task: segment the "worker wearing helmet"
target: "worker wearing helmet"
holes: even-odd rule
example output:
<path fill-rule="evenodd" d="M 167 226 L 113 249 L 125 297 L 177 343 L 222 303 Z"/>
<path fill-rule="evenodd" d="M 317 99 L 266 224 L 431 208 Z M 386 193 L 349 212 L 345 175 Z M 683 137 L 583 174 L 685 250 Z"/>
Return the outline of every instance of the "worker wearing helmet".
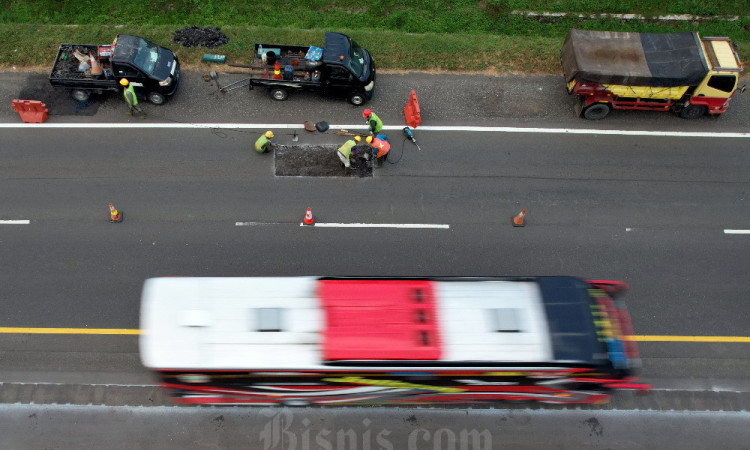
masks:
<path fill-rule="evenodd" d="M 379 166 L 382 166 L 383 162 L 387 159 L 390 148 L 390 144 L 387 140 L 387 136 L 381 134 L 372 139 L 370 137 L 367 139 L 371 139 L 373 157 L 377 159 Z"/>
<path fill-rule="evenodd" d="M 347 140 L 337 151 L 337 155 L 340 160 L 342 164 L 345 168 L 351 168 L 351 163 L 352 151 L 356 156 L 357 148 L 357 143 L 361 141 L 361 137 L 355 135 L 354 139 Z"/>
<path fill-rule="evenodd" d="M 129 109 L 127 113 L 128 115 L 133 116 L 134 115 L 134 111 L 139 113 L 142 119 L 146 119 L 147 117 L 146 113 L 144 112 L 142 108 L 138 106 L 138 100 L 133 87 L 126 78 L 121 78 L 120 83 L 123 87 L 123 94 L 125 99 L 128 104 Z"/>
<path fill-rule="evenodd" d="M 267 153 L 274 149 L 274 144 L 269 140 L 274 137 L 273 132 L 269 130 L 265 134 L 260 136 L 255 143 L 255 150 L 259 153 Z"/>
<path fill-rule="evenodd" d="M 362 116 L 366 119 L 370 134 L 373 135 L 381 131 L 383 127 L 383 123 L 379 117 L 369 109 L 365 109 Z"/>

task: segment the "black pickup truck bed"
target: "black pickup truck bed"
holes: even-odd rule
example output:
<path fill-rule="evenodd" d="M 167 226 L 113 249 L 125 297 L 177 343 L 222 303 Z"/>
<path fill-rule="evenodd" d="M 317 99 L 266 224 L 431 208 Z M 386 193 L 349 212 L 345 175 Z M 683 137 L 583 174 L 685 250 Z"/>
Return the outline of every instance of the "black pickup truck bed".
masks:
<path fill-rule="evenodd" d="M 81 87 L 88 84 L 92 87 L 100 87 L 104 88 L 117 85 L 117 82 L 113 76 L 110 67 L 102 60 L 102 65 L 103 73 L 97 76 L 93 76 L 90 70 L 83 72 L 79 72 L 78 68 L 80 61 L 74 57 L 74 52 L 77 51 L 85 55 L 93 54 L 97 56 L 98 46 L 94 45 L 62 44 L 59 49 L 50 76 L 50 80 L 53 86 L 64 86 Z"/>

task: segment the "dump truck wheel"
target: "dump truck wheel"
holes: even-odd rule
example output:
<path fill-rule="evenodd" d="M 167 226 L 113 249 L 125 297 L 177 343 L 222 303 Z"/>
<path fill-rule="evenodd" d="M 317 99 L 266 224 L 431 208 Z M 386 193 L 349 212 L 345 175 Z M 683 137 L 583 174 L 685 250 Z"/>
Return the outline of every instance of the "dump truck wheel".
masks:
<path fill-rule="evenodd" d="M 584 118 L 590 120 L 600 120 L 605 118 L 609 114 L 610 110 L 609 104 L 602 103 L 596 103 L 586 108 L 583 113 Z"/>
<path fill-rule="evenodd" d="M 270 96 L 275 100 L 280 101 L 284 101 L 288 99 L 288 93 L 285 89 L 279 88 L 274 88 L 270 90 Z"/>
<path fill-rule="evenodd" d="M 707 111 L 707 107 L 703 105 L 689 105 L 683 108 L 680 112 L 680 117 L 684 119 L 696 119 L 705 115 Z"/>
<path fill-rule="evenodd" d="M 70 92 L 71 96 L 74 100 L 79 101 L 87 101 L 90 97 L 90 92 L 86 90 L 77 89 Z"/>
<path fill-rule="evenodd" d="M 360 92 L 356 92 L 351 94 L 350 93 L 349 99 L 348 99 L 351 104 L 355 106 L 359 106 L 363 105 L 366 101 L 366 96 Z"/>

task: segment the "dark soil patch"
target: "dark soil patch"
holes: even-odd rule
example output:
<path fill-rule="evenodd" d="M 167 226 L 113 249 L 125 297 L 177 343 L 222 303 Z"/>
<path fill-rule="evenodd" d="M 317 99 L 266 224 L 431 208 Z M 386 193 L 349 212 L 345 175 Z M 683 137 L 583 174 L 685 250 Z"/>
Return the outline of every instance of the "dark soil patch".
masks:
<path fill-rule="evenodd" d="M 372 177 L 372 163 L 360 160 L 349 169 L 343 167 L 336 153 L 339 146 L 331 145 L 312 146 L 310 145 L 288 146 L 278 145 L 275 151 L 275 176 L 303 176 L 326 177 Z"/>
<path fill-rule="evenodd" d="M 186 47 L 205 47 L 210 49 L 224 45 L 229 41 L 226 35 L 220 32 L 220 27 L 209 28 L 207 27 L 189 26 L 174 32 L 174 42 L 179 43 Z"/>
<path fill-rule="evenodd" d="M 18 94 L 16 98 L 24 100 L 38 100 L 45 104 L 49 115 L 76 115 L 91 116 L 95 115 L 100 105 L 103 100 L 94 95 L 86 102 L 79 102 L 71 98 L 64 88 L 53 88 L 47 76 L 43 74 L 30 74 L 27 79 L 26 83 Z"/>

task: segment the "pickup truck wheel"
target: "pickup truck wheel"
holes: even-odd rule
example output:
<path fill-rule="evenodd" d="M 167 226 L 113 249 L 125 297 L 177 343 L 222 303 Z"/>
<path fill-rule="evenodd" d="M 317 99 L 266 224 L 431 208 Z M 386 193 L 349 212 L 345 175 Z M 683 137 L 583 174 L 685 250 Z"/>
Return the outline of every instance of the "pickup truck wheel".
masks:
<path fill-rule="evenodd" d="M 90 92 L 86 90 L 76 89 L 77 90 L 72 90 L 70 94 L 73 99 L 77 101 L 87 101 L 90 97 Z"/>
<path fill-rule="evenodd" d="M 707 110 L 707 107 L 703 105 L 689 105 L 685 107 L 680 111 L 680 117 L 684 119 L 696 119 L 706 114 Z"/>
<path fill-rule="evenodd" d="M 609 104 L 601 103 L 595 103 L 586 108 L 583 113 L 584 118 L 590 120 L 600 120 L 605 118 L 609 114 L 610 110 Z"/>
<path fill-rule="evenodd" d="M 270 90 L 270 97 L 277 101 L 284 101 L 288 99 L 288 93 L 285 89 L 279 88 L 274 88 Z"/>
<path fill-rule="evenodd" d="M 161 105 L 165 103 L 166 99 L 163 95 L 157 92 L 150 92 L 147 96 L 148 101 L 153 104 L 157 105 Z"/>
<path fill-rule="evenodd" d="M 355 106 L 359 106 L 363 105 L 366 101 L 366 99 L 365 95 L 360 92 L 357 92 L 350 94 L 349 99 L 348 99 L 351 104 Z"/>

